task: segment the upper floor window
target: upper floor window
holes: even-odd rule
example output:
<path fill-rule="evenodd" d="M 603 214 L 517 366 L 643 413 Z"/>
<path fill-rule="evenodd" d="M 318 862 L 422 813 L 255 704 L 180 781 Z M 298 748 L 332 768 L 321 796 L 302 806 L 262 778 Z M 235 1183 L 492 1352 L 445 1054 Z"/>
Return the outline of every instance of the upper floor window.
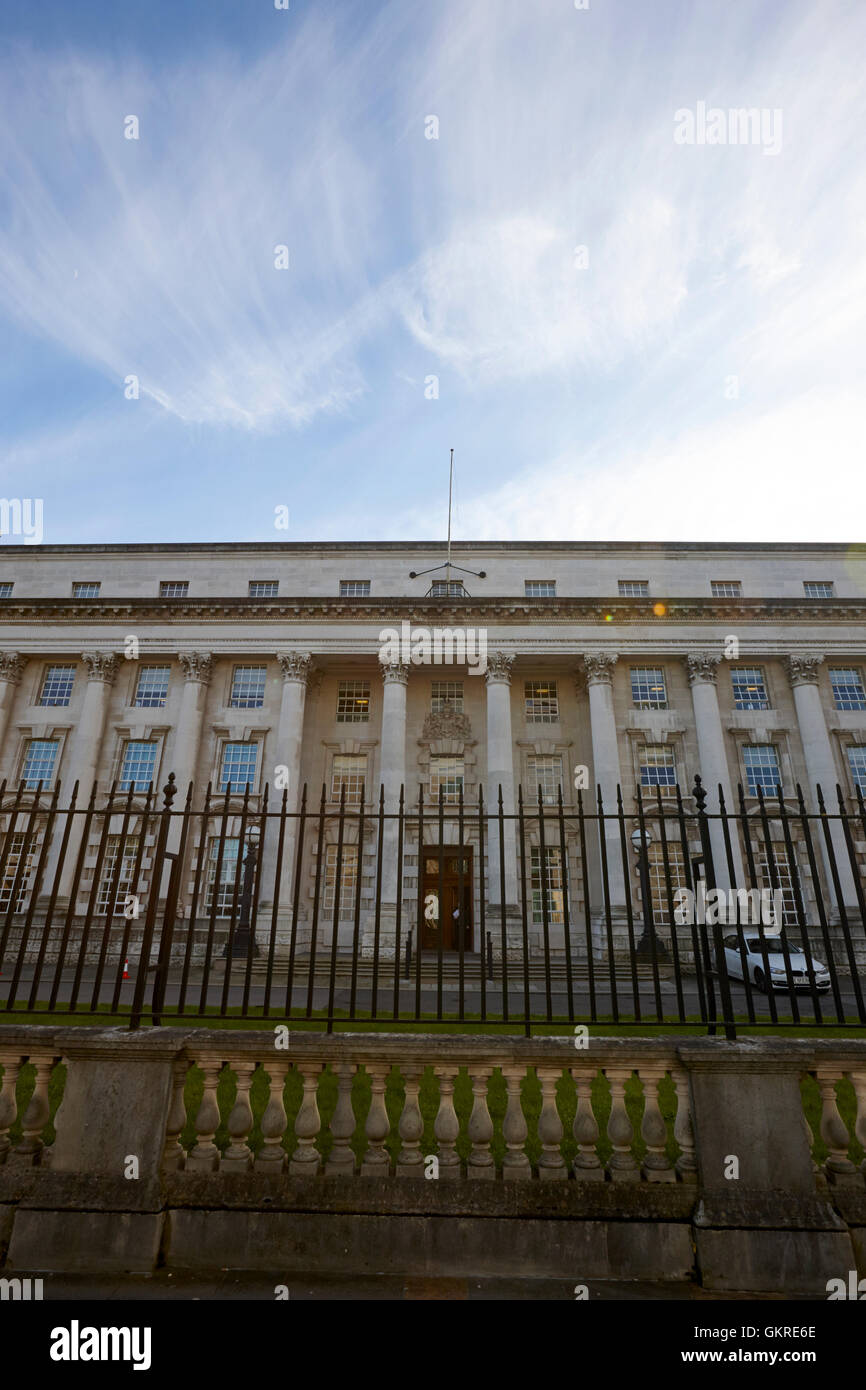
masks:
<path fill-rule="evenodd" d="M 734 598 L 742 596 L 742 585 L 740 580 L 711 580 L 711 593 L 712 597 L 721 598 L 730 597 Z"/>
<path fill-rule="evenodd" d="M 866 710 L 866 695 L 861 672 L 856 668 L 830 668 L 829 675 L 836 708 L 840 710 Z"/>
<path fill-rule="evenodd" d="M 831 598 L 834 594 L 834 586 L 832 581 L 804 581 L 804 593 L 807 598 Z"/>
<path fill-rule="evenodd" d="M 653 745 L 645 744 L 639 748 L 639 775 L 641 788 L 646 789 L 660 788 L 662 795 L 674 795 L 677 782 L 676 760 L 674 750 L 666 744 Z"/>
<path fill-rule="evenodd" d="M 558 699 L 556 682 L 540 680 L 525 681 L 525 718 L 528 723 L 553 723 L 559 721 Z"/>
<path fill-rule="evenodd" d="M 345 787 L 345 800 L 347 804 L 360 804 L 367 776 L 367 754 L 359 755 L 336 755 L 333 760 L 331 786 L 331 800 L 340 801 L 342 788 Z"/>
<path fill-rule="evenodd" d="M 430 593 L 432 597 L 461 597 L 465 595 L 465 590 L 462 581 L 458 580 L 455 581 L 451 580 L 445 581 L 441 580 L 432 581 Z"/>
<path fill-rule="evenodd" d="M 847 750 L 850 771 L 855 789 L 858 789 L 861 793 L 866 794 L 866 745 L 851 745 Z"/>
<path fill-rule="evenodd" d="M 155 741 L 146 741 L 128 740 L 124 747 L 118 790 L 122 792 L 131 791 L 145 791 L 153 780 L 157 753 L 157 745 Z"/>
<path fill-rule="evenodd" d="M 229 705 L 233 708 L 261 708 L 264 703 L 266 680 L 266 667 L 239 665 L 234 668 Z"/>
<path fill-rule="evenodd" d="M 12 596 L 13 590 L 13 582 L 5 581 L 0 581 L 0 598 L 8 598 Z"/>
<path fill-rule="evenodd" d="M 644 580 L 620 579 L 618 582 L 618 591 L 620 596 L 643 597 L 649 596 L 649 582 Z"/>
<path fill-rule="evenodd" d="M 552 597 L 556 596 L 556 582 L 553 580 L 525 580 L 525 597 Z"/>
<path fill-rule="evenodd" d="M 543 805 L 557 805 L 559 792 L 563 784 L 562 756 L 558 755 L 542 755 L 528 758 L 528 768 L 531 780 L 528 802 L 530 810 L 533 801 L 537 804 L 539 790 Z"/>
<path fill-rule="evenodd" d="M 34 739 L 27 742 L 25 749 L 22 777 L 27 790 L 36 790 L 40 782 L 44 785 L 50 784 L 59 748 L 59 739 Z"/>
<path fill-rule="evenodd" d="M 45 670 L 38 704 L 45 706 L 68 706 L 70 702 L 76 669 L 74 664 L 50 665 Z"/>
<path fill-rule="evenodd" d="M 664 671 L 660 668 L 640 667 L 632 667 L 631 672 L 631 683 L 633 702 L 638 709 L 667 708 L 667 696 Z"/>
<path fill-rule="evenodd" d="M 279 581 L 275 580 L 258 580 L 254 581 L 249 581 L 249 597 L 274 597 L 278 595 L 279 585 Z"/>
<path fill-rule="evenodd" d="M 100 582 L 96 581 L 75 581 L 72 585 L 72 597 L 80 599 L 95 598 L 99 596 L 100 592 Z"/>
<path fill-rule="evenodd" d="M 438 803 L 440 790 L 444 804 L 457 804 L 463 792 L 464 784 L 464 760 L 462 756 L 436 755 L 430 757 L 431 780 L 430 785 L 431 799 Z"/>
<path fill-rule="evenodd" d="M 750 795 L 757 796 L 759 788 L 765 795 L 774 795 L 781 783 L 781 773 L 777 748 L 771 744 L 746 744 L 743 748 L 743 761 L 746 774 L 747 790 Z"/>
<path fill-rule="evenodd" d="M 162 708 L 166 705 L 170 676 L 170 668 L 166 666 L 148 666 L 141 669 L 139 676 L 134 699 L 134 706 L 140 708 Z"/>
<path fill-rule="evenodd" d="M 340 597 L 361 597 L 370 596 L 371 584 L 371 580 L 340 580 Z"/>
<path fill-rule="evenodd" d="M 765 710 L 770 708 L 763 669 L 757 668 L 735 667 L 730 670 L 735 708 L 739 710 Z"/>
<path fill-rule="evenodd" d="M 445 705 L 449 705 L 455 712 L 464 713 L 464 690 L 463 681 L 433 681 L 431 696 L 431 713 L 440 713 Z"/>
<path fill-rule="evenodd" d="M 339 682 L 336 718 L 337 722 L 368 722 L 370 714 L 370 682 L 365 680 L 346 680 Z"/>
<path fill-rule="evenodd" d="M 160 597 L 169 598 L 178 598 L 188 596 L 189 585 L 189 581 L 174 580 L 176 581 L 160 581 Z"/>
<path fill-rule="evenodd" d="M 254 790 L 256 778 L 258 744 L 254 742 L 226 742 L 223 747 L 218 790 L 222 792 L 243 792 L 247 786 Z"/>

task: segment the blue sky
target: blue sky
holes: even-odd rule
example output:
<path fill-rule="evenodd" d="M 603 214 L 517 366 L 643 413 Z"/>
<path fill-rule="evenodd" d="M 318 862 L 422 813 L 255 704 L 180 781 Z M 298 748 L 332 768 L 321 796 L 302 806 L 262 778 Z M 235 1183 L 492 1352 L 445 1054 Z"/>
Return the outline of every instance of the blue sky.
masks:
<path fill-rule="evenodd" d="M 857 0 L 694 0 L 647 5 L 638 0 L 531 0 L 438 0 L 434 5 L 291 1 L 287 12 L 267 0 L 152 0 L 144 6 L 93 0 L 6 0 L 0 12 L 0 334 L 1 494 L 43 498 L 45 542 L 438 538 L 444 535 L 449 446 L 456 448 L 456 535 L 471 539 L 856 540 L 863 514 L 866 221 L 866 8 Z M 700 104 L 779 112 L 781 144 L 677 144 L 674 113 Z M 288 246 L 289 269 L 275 268 L 275 246 Z M 289 508 L 289 530 L 273 528 L 278 506 Z M 138 117 L 139 139 L 123 137 L 127 116 Z M 127 400 L 123 383 L 135 375 L 140 396 Z"/>

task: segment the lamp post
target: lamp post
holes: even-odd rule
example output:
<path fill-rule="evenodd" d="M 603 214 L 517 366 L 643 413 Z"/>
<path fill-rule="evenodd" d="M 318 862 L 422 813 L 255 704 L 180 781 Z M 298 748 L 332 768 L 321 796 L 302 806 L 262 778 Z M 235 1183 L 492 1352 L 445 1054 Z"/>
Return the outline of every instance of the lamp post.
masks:
<path fill-rule="evenodd" d="M 258 955 L 258 949 L 250 925 L 250 921 L 257 856 L 260 833 L 257 824 L 249 827 L 246 845 L 246 852 L 243 864 L 243 880 L 241 892 L 239 921 L 231 943 L 231 958 L 247 957 L 250 953 L 254 956 Z M 229 947 L 228 942 L 223 953 L 224 957 L 229 957 Z"/>
<path fill-rule="evenodd" d="M 636 948 L 636 956 L 651 960 L 665 961 L 669 959 L 667 949 L 656 933 L 654 928 L 649 878 L 648 850 L 653 838 L 649 831 L 636 828 L 630 836 L 632 846 L 637 856 L 640 881 L 643 924 L 643 931 Z"/>

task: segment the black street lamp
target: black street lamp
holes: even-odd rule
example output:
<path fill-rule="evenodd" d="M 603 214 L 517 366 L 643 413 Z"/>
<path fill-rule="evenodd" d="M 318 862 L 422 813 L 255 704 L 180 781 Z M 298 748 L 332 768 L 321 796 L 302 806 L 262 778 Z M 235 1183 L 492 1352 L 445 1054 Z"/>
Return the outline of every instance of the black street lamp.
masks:
<path fill-rule="evenodd" d="M 250 922 L 260 830 L 256 824 L 249 827 L 243 868 L 243 880 L 240 899 L 240 909 L 239 920 L 231 944 L 231 952 L 227 943 L 223 953 L 224 958 L 230 954 L 232 958 L 254 956 L 258 956 L 258 949 Z"/>
<path fill-rule="evenodd" d="M 669 957 L 667 949 L 655 931 L 653 918 L 649 879 L 648 850 L 653 838 L 649 831 L 636 828 L 632 833 L 630 839 L 638 859 L 642 907 L 643 931 L 636 947 L 636 956 L 649 960 L 668 961 Z"/>

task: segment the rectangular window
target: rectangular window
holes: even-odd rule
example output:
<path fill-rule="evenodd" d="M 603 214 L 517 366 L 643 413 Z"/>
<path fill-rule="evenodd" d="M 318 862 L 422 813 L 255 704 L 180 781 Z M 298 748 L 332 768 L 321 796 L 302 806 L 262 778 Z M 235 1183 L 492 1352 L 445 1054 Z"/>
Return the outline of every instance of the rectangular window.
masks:
<path fill-rule="evenodd" d="M 783 926 L 797 926 L 799 921 L 797 910 L 795 887 L 799 888 L 805 916 L 806 906 L 801 877 L 796 864 L 792 865 L 788 856 L 786 843 L 782 842 L 773 842 L 773 854 L 778 886 L 782 893 Z M 769 864 L 769 858 L 764 850 L 757 855 L 757 867 L 761 882 L 760 886 L 772 891 L 773 885 Z"/>
<path fill-rule="evenodd" d="M 430 786 L 431 799 L 438 804 L 440 789 L 442 790 L 443 804 L 458 804 L 464 785 L 464 760 L 462 756 L 439 756 L 435 755 L 430 758 L 431 779 Z"/>
<path fill-rule="evenodd" d="M 219 863 L 220 842 L 218 837 L 212 837 L 209 842 L 205 904 L 205 910 L 209 915 L 213 910 L 215 898 L 216 900 L 215 918 L 231 918 L 238 864 L 239 838 L 226 838 L 223 843 L 222 863 Z M 217 883 L 217 870 L 219 866 L 219 880 Z"/>
<path fill-rule="evenodd" d="M 635 707 L 640 709 L 667 708 L 667 697 L 664 672 L 661 668 L 639 667 L 631 667 L 631 680 L 632 696 Z"/>
<path fill-rule="evenodd" d="M 219 784 L 218 790 L 223 793 L 227 791 L 238 793 L 243 792 L 249 783 L 250 791 L 255 789 L 258 746 L 256 742 L 227 742 L 223 747 Z"/>
<path fill-rule="evenodd" d="M 649 582 L 646 580 L 628 580 L 620 579 L 618 582 L 618 591 L 620 596 L 641 597 L 649 597 Z"/>
<path fill-rule="evenodd" d="M 540 847 L 531 847 L 531 883 L 533 924 L 544 924 L 544 893 L 546 889 L 547 915 L 548 924 L 563 925 L 567 886 L 567 860 L 563 863 L 560 849 L 556 847 L 546 847 L 544 854 L 544 882 L 542 882 L 542 853 Z"/>
<path fill-rule="evenodd" d="M 739 710 L 765 710 L 770 708 L 764 673 L 761 668 L 733 667 L 731 673 L 734 707 Z"/>
<path fill-rule="evenodd" d="M 656 745 L 644 744 L 639 751 L 639 766 L 640 784 L 642 789 L 653 789 L 660 787 L 662 795 L 674 795 L 677 781 L 675 753 L 673 749 L 664 744 Z"/>
<path fill-rule="evenodd" d="M 446 705 L 450 706 L 454 712 L 464 713 L 464 687 L 462 681 L 432 681 L 431 713 L 440 713 Z"/>
<path fill-rule="evenodd" d="M 834 597 L 834 586 L 832 581 L 804 581 L 804 591 L 805 597 L 821 599 Z"/>
<path fill-rule="evenodd" d="M 855 668 L 830 668 L 829 674 L 835 705 L 838 710 L 866 710 L 866 691 L 864 687 L 861 672 Z"/>
<path fill-rule="evenodd" d="M 22 832 L 15 832 L 11 838 L 2 881 L 0 885 L 0 913 L 8 912 L 27 836 Z M 36 853 L 36 847 L 32 840 L 26 854 L 15 900 L 14 912 L 18 913 L 24 911 L 27 905 L 27 893 Z"/>
<path fill-rule="evenodd" d="M 525 717 L 527 723 L 556 723 L 559 719 L 557 689 L 556 682 L 550 681 L 537 680 L 525 682 Z"/>
<path fill-rule="evenodd" d="M 367 755 L 337 755 L 333 758 L 331 788 L 331 801 L 339 801 L 341 796 L 341 788 L 345 786 L 345 799 L 347 804 L 360 804 L 367 776 Z"/>
<path fill-rule="evenodd" d="M 346 918 L 353 916 L 358 870 L 358 846 L 343 844 L 340 872 L 338 918 Z M 323 898 L 323 911 L 333 914 L 337 890 L 337 877 L 338 845 L 329 843 L 326 848 L 324 893 Z"/>
<path fill-rule="evenodd" d="M 647 865 L 651 903 L 655 922 L 670 921 L 670 905 L 664 865 L 664 848 L 658 839 L 647 846 Z M 674 895 L 678 889 L 687 887 L 684 858 L 682 845 L 668 837 L 667 850 L 670 879 L 671 899 L 676 910 L 677 903 Z"/>
<path fill-rule="evenodd" d="M 166 666 L 142 667 L 140 672 L 134 699 L 134 706 L 140 708 L 162 708 L 166 705 L 170 676 L 170 667 Z"/>
<path fill-rule="evenodd" d="M 59 745 L 59 740 L 30 740 L 26 745 L 22 775 L 27 790 L 36 790 L 40 781 L 45 785 L 50 785 Z"/>
<path fill-rule="evenodd" d="M 848 747 L 847 751 L 850 770 L 854 787 L 866 795 L 866 745 L 853 745 Z"/>
<path fill-rule="evenodd" d="M 552 597 L 556 596 L 556 584 L 554 580 L 525 580 L 525 597 Z"/>
<path fill-rule="evenodd" d="M 116 892 L 110 916 L 122 915 L 127 898 L 133 890 L 134 873 L 139 841 L 137 836 L 126 836 L 123 846 Z M 121 853 L 121 844 L 123 836 L 109 836 L 106 844 L 102 867 L 102 874 L 97 895 L 96 912 L 100 915 L 109 915 L 109 905 L 111 897 L 111 890 L 117 868 L 118 857 Z"/>
<path fill-rule="evenodd" d="M 339 682 L 336 721 L 342 723 L 368 722 L 370 714 L 370 682 L 363 680 L 347 680 Z"/>
<path fill-rule="evenodd" d="M 157 743 L 153 741 L 130 741 L 125 744 L 118 788 L 121 792 L 132 790 L 146 791 L 153 779 L 157 752 Z"/>
<path fill-rule="evenodd" d="M 340 580 L 340 597 L 363 597 L 370 596 L 371 584 L 371 580 Z"/>
<path fill-rule="evenodd" d="M 740 581 L 736 580 L 711 580 L 711 593 L 712 597 L 721 598 L 729 597 L 734 598 L 742 596 L 742 585 Z"/>
<path fill-rule="evenodd" d="M 188 596 L 189 581 L 162 581 L 160 584 L 160 597 L 165 598 L 178 598 Z"/>
<path fill-rule="evenodd" d="M 462 581 L 432 581 L 430 593 L 432 597 L 458 597 L 467 596 Z"/>
<path fill-rule="evenodd" d="M 82 599 L 95 598 L 99 596 L 100 592 L 100 582 L 90 581 L 77 581 L 72 583 L 72 594 L 73 598 Z"/>
<path fill-rule="evenodd" d="M 259 580 L 255 581 L 249 581 L 249 597 L 273 597 L 278 596 L 279 582 L 276 580 Z"/>
<path fill-rule="evenodd" d="M 769 744 L 746 744 L 743 748 L 743 757 L 746 774 L 747 790 L 750 795 L 757 796 L 759 787 L 767 795 L 775 795 L 778 786 L 781 782 L 781 774 L 776 746 Z"/>
<path fill-rule="evenodd" d="M 266 680 L 266 667 L 239 665 L 234 668 L 229 705 L 233 708 L 262 708 L 264 703 Z"/>
<path fill-rule="evenodd" d="M 543 805 L 558 805 L 559 789 L 563 786 L 563 776 L 562 759 L 560 755 L 543 755 L 528 758 L 530 781 L 527 803 L 530 810 L 533 803 L 537 805 L 539 788 L 541 792 L 541 797 Z"/>
<path fill-rule="evenodd" d="M 0 598 L 8 598 L 12 596 L 13 590 L 13 582 L 3 581 L 0 584 Z"/>
<path fill-rule="evenodd" d="M 48 666 L 45 670 L 38 704 L 45 706 L 68 706 L 70 702 L 76 669 L 74 664 Z"/>

